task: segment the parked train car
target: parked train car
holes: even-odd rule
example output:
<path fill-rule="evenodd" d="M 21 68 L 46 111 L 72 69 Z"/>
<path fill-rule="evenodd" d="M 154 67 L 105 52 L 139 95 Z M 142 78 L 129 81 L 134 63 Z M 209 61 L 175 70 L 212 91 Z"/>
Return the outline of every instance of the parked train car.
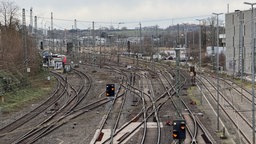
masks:
<path fill-rule="evenodd" d="M 63 72 L 63 70 L 67 61 L 67 59 L 65 55 L 51 54 L 51 53 L 47 55 L 44 55 L 43 58 L 43 67 L 46 67 L 51 68 L 58 72 Z"/>

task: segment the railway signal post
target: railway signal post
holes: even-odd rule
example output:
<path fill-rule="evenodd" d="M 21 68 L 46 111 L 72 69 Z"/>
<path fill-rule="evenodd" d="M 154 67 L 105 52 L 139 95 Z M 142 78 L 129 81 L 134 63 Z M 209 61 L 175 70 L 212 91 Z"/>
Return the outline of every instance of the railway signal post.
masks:
<path fill-rule="evenodd" d="M 186 121 L 182 119 L 178 120 L 174 120 L 173 123 L 173 132 L 172 136 L 174 140 L 178 140 L 179 142 L 179 144 L 181 144 L 186 138 Z"/>
<path fill-rule="evenodd" d="M 106 96 L 109 97 L 114 97 L 115 95 L 115 84 L 106 84 Z"/>

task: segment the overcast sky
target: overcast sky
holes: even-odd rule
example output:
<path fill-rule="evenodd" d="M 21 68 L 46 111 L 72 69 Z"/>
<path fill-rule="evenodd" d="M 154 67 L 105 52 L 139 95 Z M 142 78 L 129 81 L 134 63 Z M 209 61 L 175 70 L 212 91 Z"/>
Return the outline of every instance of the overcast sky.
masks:
<path fill-rule="evenodd" d="M 14 0 L 15 4 L 21 9 L 26 8 L 26 18 L 29 22 L 29 9 L 33 7 L 33 16 L 38 16 L 38 27 L 42 27 L 45 25 L 50 26 L 50 20 L 51 12 L 53 12 L 54 22 L 54 27 L 58 29 L 71 28 L 74 23 L 75 18 L 77 21 L 77 27 L 83 29 L 91 27 L 91 22 L 95 20 L 95 27 L 106 27 L 112 25 L 115 27 L 121 27 L 125 26 L 130 27 L 138 27 L 139 23 L 143 26 L 154 25 L 158 25 L 161 27 L 166 27 L 169 25 L 180 23 L 196 23 L 195 19 L 207 18 L 211 16 L 213 12 L 218 13 L 227 13 L 227 6 L 229 3 L 229 11 L 232 12 L 237 9 L 243 10 L 250 9 L 250 6 L 243 4 L 244 0 Z M 255 2 L 254 0 L 248 0 L 245 2 Z M 118 25 L 119 22 L 123 23 Z"/>

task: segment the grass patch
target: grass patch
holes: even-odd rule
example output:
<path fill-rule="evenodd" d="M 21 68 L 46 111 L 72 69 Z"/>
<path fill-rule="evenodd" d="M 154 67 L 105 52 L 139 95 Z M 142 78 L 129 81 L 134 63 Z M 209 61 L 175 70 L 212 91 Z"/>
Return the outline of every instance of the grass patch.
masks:
<path fill-rule="evenodd" d="M 55 79 L 53 78 L 52 77 L 50 81 L 47 80 L 47 73 L 43 73 L 34 77 L 30 77 L 29 80 L 30 85 L 26 87 L 14 90 L 14 91 L 6 93 L 3 95 L 4 101 L 2 101 L 0 102 L 0 106 L 2 110 L 3 113 L 7 113 L 19 111 L 22 108 L 26 106 L 28 106 L 34 103 L 38 102 L 43 99 L 47 97 L 54 87 L 55 83 Z"/>
<path fill-rule="evenodd" d="M 189 88 L 188 88 L 187 92 L 189 97 L 190 97 L 192 101 L 196 102 L 197 104 L 200 103 L 200 100 L 199 100 L 197 95 L 200 95 L 197 90 L 197 87 L 193 86 Z"/>
<path fill-rule="evenodd" d="M 241 79 L 235 79 L 236 84 L 240 85 L 239 86 L 243 85 L 244 88 L 251 88 L 252 85 L 250 84 L 252 83 L 245 80 L 242 81 Z"/>
<path fill-rule="evenodd" d="M 226 74 L 224 74 L 226 75 L 222 74 L 222 77 L 225 78 L 234 80 L 235 83 L 240 86 L 243 85 L 244 88 L 251 88 L 252 85 L 250 84 L 252 83 L 246 80 L 241 80 L 241 78 L 237 77 L 239 78 L 232 78 L 234 77 Z"/>
<path fill-rule="evenodd" d="M 194 87 L 191 87 L 187 89 L 188 94 L 190 97 L 193 96 L 193 93 L 195 89 Z"/>

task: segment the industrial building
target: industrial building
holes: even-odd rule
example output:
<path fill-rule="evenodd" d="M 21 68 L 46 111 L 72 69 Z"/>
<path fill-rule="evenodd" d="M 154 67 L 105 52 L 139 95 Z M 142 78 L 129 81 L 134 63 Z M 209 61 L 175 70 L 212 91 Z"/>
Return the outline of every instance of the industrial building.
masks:
<path fill-rule="evenodd" d="M 252 23 L 251 16 L 252 10 L 247 10 L 243 11 L 235 10 L 237 11 L 231 13 L 227 13 L 225 16 L 225 20 L 226 40 L 226 69 L 228 73 L 236 75 L 246 74 L 247 75 L 251 75 L 252 56 L 251 41 L 251 36 L 252 32 L 251 27 L 251 21 Z M 254 20 L 254 25 L 255 27 L 255 22 L 256 20 Z M 255 9 L 254 11 L 254 16 L 255 14 Z"/>

